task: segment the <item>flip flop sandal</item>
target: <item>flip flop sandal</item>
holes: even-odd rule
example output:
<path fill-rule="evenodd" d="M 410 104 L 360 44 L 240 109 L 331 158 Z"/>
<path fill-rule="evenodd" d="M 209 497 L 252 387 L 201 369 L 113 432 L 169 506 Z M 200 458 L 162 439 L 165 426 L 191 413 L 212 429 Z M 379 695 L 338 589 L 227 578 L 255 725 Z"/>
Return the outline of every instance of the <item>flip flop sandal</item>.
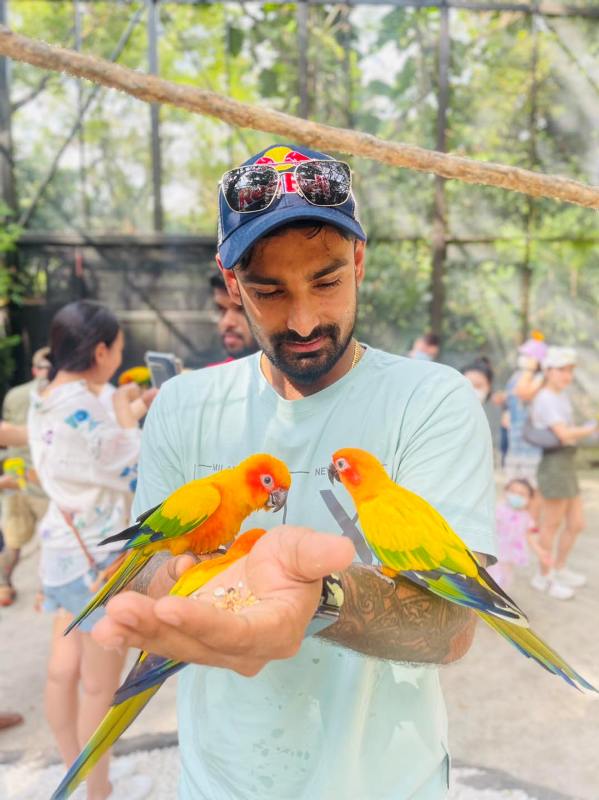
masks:
<path fill-rule="evenodd" d="M 16 597 L 16 593 L 15 589 L 11 586 L 7 584 L 2 584 L 4 585 L 0 585 L 0 607 L 6 607 L 12 605 L 14 602 Z"/>

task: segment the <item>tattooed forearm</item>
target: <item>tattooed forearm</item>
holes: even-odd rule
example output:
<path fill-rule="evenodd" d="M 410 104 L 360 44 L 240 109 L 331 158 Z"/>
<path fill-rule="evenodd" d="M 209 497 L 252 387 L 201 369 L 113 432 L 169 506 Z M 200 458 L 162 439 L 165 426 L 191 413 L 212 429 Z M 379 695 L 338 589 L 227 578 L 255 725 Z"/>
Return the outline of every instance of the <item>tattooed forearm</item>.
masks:
<path fill-rule="evenodd" d="M 135 591 L 142 594 L 147 595 L 149 587 L 157 571 L 171 556 L 170 552 L 157 552 L 140 572 L 127 586 L 127 590 Z"/>
<path fill-rule="evenodd" d="M 402 578 L 397 578 L 394 585 L 386 581 L 372 568 L 353 564 L 342 576 L 344 599 L 339 621 L 321 633 L 322 638 L 369 655 L 395 661 L 444 664 L 460 659 L 469 648 L 474 634 L 475 618 L 472 612 L 436 597 Z"/>

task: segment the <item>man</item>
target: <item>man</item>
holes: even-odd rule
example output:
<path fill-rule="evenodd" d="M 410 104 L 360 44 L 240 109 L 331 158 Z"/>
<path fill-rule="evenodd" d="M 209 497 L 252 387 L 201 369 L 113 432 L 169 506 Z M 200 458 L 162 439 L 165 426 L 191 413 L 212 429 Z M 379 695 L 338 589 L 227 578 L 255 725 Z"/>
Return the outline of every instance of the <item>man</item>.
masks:
<path fill-rule="evenodd" d="M 25 490 L 19 490 L 18 486 L 13 486 L 14 478 L 5 474 L 0 481 L 3 490 L 1 504 L 4 547 L 0 555 L 0 606 L 7 606 L 13 604 L 16 594 L 12 581 L 12 574 L 19 560 L 21 548 L 33 537 L 37 523 L 45 513 L 47 500 L 41 488 L 30 481 Z M 33 380 L 15 387 L 8 391 L 3 401 L 2 416 L 5 424 L 19 428 L 26 425 L 31 392 L 41 382 L 46 380 L 50 364 L 47 357 L 50 348 L 45 347 L 36 351 L 33 356 L 31 369 Z M 6 442 L 15 446 L 2 455 L 3 459 L 10 458 L 18 458 L 23 460 L 25 469 L 29 471 L 32 466 L 29 448 L 26 442 L 19 446 L 18 438 Z"/>
<path fill-rule="evenodd" d="M 408 355 L 411 358 L 431 361 L 435 361 L 439 355 L 440 345 L 440 340 L 437 335 L 430 333 L 426 333 L 415 340 L 411 349 Z"/>
<path fill-rule="evenodd" d="M 210 277 L 214 305 L 218 316 L 217 327 L 224 348 L 228 355 L 228 361 L 254 354 L 258 349 L 242 307 L 231 298 L 227 291 L 224 279 L 219 272 Z"/>
<path fill-rule="evenodd" d="M 364 275 L 365 235 L 357 219 L 348 165 L 307 149 L 275 145 L 224 176 L 220 187 L 219 263 L 230 297 L 244 309 L 261 352 L 244 360 L 169 381 L 151 410 L 144 434 L 135 514 L 155 504 L 187 479 L 204 476 L 255 451 L 271 452 L 286 461 L 294 477 L 282 526 L 269 514 L 254 515 L 246 525 L 271 528 L 249 555 L 207 588 L 203 601 L 161 596 L 192 561 L 187 555 L 168 560 L 145 577 L 147 597 L 130 591 L 113 599 L 93 635 L 106 646 L 130 645 L 219 669 L 193 666 L 182 672 L 179 690 L 179 736 L 182 766 L 180 800 L 437 800 L 447 795 L 448 773 L 445 712 L 436 669 L 420 666 L 455 661 L 470 647 L 474 626 L 471 612 L 432 597 L 400 579 L 393 585 L 368 566 L 370 555 L 355 524 L 355 511 L 343 490 L 331 490 L 326 471 L 333 452 L 340 447 L 361 446 L 376 454 L 396 481 L 426 497 L 444 514 L 473 550 L 491 554 L 494 507 L 490 434 L 484 415 L 465 379 L 450 368 L 390 355 L 358 343 L 354 337 L 358 291 Z M 301 642 L 321 595 L 320 577 L 339 570 L 342 593 L 335 623 Z M 214 587 L 238 586 L 239 580 L 261 600 L 242 614 L 224 613 L 211 603 Z M 353 545 L 364 563 L 353 563 Z"/>

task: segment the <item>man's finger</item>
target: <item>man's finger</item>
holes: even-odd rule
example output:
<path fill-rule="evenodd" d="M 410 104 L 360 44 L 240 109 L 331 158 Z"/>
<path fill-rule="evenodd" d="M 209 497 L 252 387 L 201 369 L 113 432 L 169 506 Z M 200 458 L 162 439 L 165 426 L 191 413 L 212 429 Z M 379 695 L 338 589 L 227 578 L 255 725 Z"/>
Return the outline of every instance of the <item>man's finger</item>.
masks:
<path fill-rule="evenodd" d="M 148 588 L 148 594 L 152 597 L 157 598 L 166 595 L 172 588 L 184 572 L 195 565 L 197 561 L 196 557 L 191 554 L 184 554 L 176 557 L 170 557 L 161 566 L 152 579 Z"/>
<path fill-rule="evenodd" d="M 248 657 L 270 660 L 289 657 L 295 653 L 302 640 L 303 626 L 297 624 L 302 613 L 292 604 L 282 599 L 265 599 L 237 614 L 230 611 L 217 608 L 210 603 L 175 597 L 166 597 L 157 602 L 155 610 L 158 618 L 175 628 L 191 641 L 199 643 L 213 653 L 241 659 Z M 313 598 L 316 605 L 317 592 Z"/>
<path fill-rule="evenodd" d="M 348 538 L 331 534 L 319 533 L 307 528 L 297 528 L 278 531 L 279 538 L 277 554 L 282 566 L 289 578 L 303 582 L 318 580 L 328 574 L 343 570 L 351 564 L 355 556 L 355 547 Z"/>

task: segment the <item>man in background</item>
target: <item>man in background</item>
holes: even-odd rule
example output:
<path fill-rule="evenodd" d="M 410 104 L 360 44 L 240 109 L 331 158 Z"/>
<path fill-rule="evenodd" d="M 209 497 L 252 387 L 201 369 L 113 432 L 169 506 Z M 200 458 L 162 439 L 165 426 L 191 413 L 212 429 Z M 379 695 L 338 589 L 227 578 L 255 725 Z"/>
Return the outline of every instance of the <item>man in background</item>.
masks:
<path fill-rule="evenodd" d="M 223 277 L 219 272 L 210 276 L 210 284 L 212 288 L 214 305 L 218 315 L 217 327 L 224 348 L 228 355 L 228 361 L 241 358 L 257 352 L 258 348 L 247 321 L 243 308 L 234 302 L 228 294 Z"/>
<path fill-rule="evenodd" d="M 410 358 L 432 361 L 436 360 L 439 354 L 440 346 L 440 340 L 438 336 L 432 333 L 427 333 L 415 339 L 412 348 L 408 354 Z"/>
<path fill-rule="evenodd" d="M 8 606 L 13 603 L 16 595 L 12 582 L 12 574 L 19 560 L 21 548 L 33 537 L 37 523 L 45 511 L 47 500 L 41 488 L 34 482 L 28 480 L 26 489 L 21 489 L 13 477 L 5 473 L 0 480 L 1 496 L 1 528 L 5 545 L 0 553 L 0 606 Z M 2 409 L 2 418 L 4 422 L 16 426 L 25 426 L 27 422 L 31 391 L 46 379 L 50 364 L 47 357 L 50 349 L 46 347 L 35 352 L 32 361 L 32 372 L 33 380 L 13 388 L 6 394 Z M 11 447 L 2 454 L 2 459 L 22 459 L 26 475 L 31 472 L 32 465 L 28 444 Z"/>

